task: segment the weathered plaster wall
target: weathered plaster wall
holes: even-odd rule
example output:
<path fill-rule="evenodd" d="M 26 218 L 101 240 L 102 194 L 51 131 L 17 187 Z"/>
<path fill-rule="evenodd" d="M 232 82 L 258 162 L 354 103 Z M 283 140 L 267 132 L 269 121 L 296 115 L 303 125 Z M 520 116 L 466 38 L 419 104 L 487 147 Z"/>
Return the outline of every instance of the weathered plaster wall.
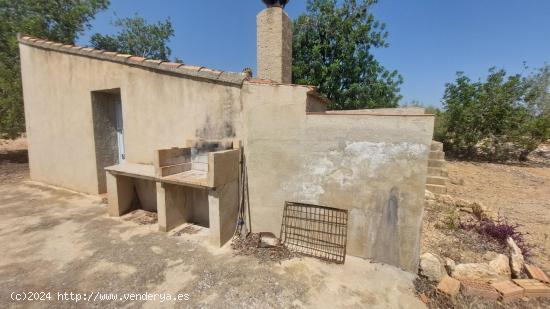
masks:
<path fill-rule="evenodd" d="M 220 138 L 238 135 L 241 127 L 240 110 L 240 88 L 221 84 L 168 75 L 133 66 L 41 49 L 20 44 L 27 131 L 29 142 L 29 156 L 32 179 L 88 193 L 98 193 L 98 183 L 94 143 L 91 92 L 98 90 L 120 88 L 124 123 L 126 160 L 135 163 L 153 163 L 153 150 L 186 144 L 185 140 L 197 137 Z"/>
<path fill-rule="evenodd" d="M 256 231 L 269 231 L 279 234 L 284 202 L 288 200 L 318 204 L 349 210 L 348 254 L 372 258 L 413 271 L 417 268 L 421 220 L 428 155 L 433 129 L 433 117 L 421 115 L 404 116 L 400 115 L 383 116 L 379 115 L 335 114 L 322 115 L 305 113 L 307 88 L 298 86 L 268 85 L 245 83 L 243 90 L 245 130 L 245 150 L 248 170 L 252 229 Z"/>

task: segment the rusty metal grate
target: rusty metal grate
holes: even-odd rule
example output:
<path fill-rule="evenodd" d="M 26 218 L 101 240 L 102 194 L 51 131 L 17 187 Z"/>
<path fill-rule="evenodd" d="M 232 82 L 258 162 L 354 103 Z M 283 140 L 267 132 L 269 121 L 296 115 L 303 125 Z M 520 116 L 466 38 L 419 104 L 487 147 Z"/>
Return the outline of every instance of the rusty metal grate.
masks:
<path fill-rule="evenodd" d="M 281 231 L 281 242 L 291 250 L 299 253 L 342 264 L 345 260 L 347 234 L 348 212 L 347 210 L 333 208 L 322 206 L 291 202 L 285 202 Z"/>

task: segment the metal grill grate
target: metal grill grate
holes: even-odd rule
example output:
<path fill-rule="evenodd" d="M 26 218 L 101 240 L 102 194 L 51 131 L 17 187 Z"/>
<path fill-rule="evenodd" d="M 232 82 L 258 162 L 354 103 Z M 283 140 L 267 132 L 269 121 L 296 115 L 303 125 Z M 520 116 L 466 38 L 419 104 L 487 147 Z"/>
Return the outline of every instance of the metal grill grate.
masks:
<path fill-rule="evenodd" d="M 345 263 L 347 233 L 348 211 L 346 210 L 315 205 L 291 202 L 285 202 L 281 232 L 281 241 L 291 250 L 303 254 L 338 263 Z"/>

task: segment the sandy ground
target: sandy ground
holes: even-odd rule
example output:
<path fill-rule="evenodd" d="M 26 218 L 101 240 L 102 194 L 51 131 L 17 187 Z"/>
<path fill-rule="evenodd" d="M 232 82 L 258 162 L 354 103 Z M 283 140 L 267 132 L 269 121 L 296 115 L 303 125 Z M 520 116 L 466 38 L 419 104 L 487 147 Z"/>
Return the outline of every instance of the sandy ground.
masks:
<path fill-rule="evenodd" d="M 473 201 L 480 201 L 493 210 L 508 218 L 510 222 L 521 224 L 520 230 L 524 233 L 528 233 L 525 238 L 535 246 L 532 258 L 534 263 L 538 265 L 549 274 L 550 272 L 550 167 L 519 166 L 483 163 L 457 162 L 448 162 L 449 177 L 455 180 L 463 180 L 464 185 L 448 184 L 448 193 L 453 196 Z"/>
<path fill-rule="evenodd" d="M 46 308 L 87 307 L 170 308 L 174 307 L 197 308 L 384 308 L 424 308 L 423 304 L 414 295 L 412 282 L 415 276 L 393 267 L 347 256 L 345 265 L 328 264 L 311 258 L 295 259 L 278 264 L 260 264 L 252 257 L 235 256 L 227 244 L 222 250 L 205 245 L 206 230 L 192 234 L 160 233 L 154 225 L 141 225 L 118 218 L 106 217 L 106 208 L 99 197 L 84 195 L 28 181 L 28 166 L 13 149 L 0 153 L 0 242 L 2 246 L 2 257 L 0 261 L 0 308 Z M 52 300 L 12 301 L 13 292 L 46 292 L 38 297 L 50 295 Z M 147 293 L 156 294 L 157 300 L 119 300 L 135 293 Z M 161 302 L 160 297 L 167 294 L 189 299 Z M 59 300 L 60 293 L 73 293 L 73 299 Z M 114 297 L 118 300 L 100 300 L 95 297 Z M 76 293 L 83 298 L 77 304 Z"/>

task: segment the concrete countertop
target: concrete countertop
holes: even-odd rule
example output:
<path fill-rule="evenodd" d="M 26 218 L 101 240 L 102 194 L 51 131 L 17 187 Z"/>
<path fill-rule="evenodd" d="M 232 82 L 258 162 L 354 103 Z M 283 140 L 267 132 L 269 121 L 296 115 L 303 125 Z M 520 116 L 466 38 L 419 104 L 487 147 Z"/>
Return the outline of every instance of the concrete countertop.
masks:
<path fill-rule="evenodd" d="M 179 185 L 203 188 L 213 188 L 208 185 L 207 172 L 205 171 L 192 170 L 163 177 L 156 177 L 153 165 L 124 162 L 120 164 L 111 166 L 105 168 L 106 171 L 112 174 L 143 179 L 172 184 Z"/>

